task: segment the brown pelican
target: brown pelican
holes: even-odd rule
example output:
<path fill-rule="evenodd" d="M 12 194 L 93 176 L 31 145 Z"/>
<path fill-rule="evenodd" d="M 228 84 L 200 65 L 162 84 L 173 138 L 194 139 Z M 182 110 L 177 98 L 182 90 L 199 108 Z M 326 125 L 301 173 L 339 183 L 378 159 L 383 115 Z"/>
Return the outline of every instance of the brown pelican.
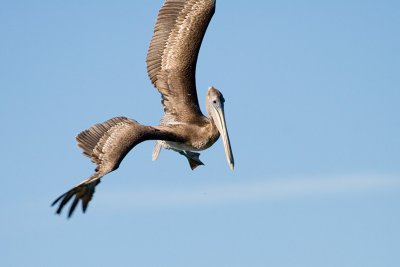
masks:
<path fill-rule="evenodd" d="M 164 114 L 159 126 L 146 126 L 126 117 L 117 117 L 95 125 L 82 132 L 76 137 L 79 147 L 83 149 L 83 153 L 91 159 L 96 165 L 95 173 L 53 201 L 52 206 L 60 202 L 56 213 L 60 214 L 64 206 L 74 197 L 73 201 L 69 210 L 68 217 L 72 215 L 77 205 L 81 200 L 83 213 L 85 212 L 98 184 L 103 176 L 117 169 L 123 159 L 130 150 L 138 144 L 147 140 L 156 140 L 156 144 L 153 154 L 153 160 L 158 158 L 161 147 L 174 150 L 187 158 L 192 169 L 203 164 L 200 160 L 198 151 L 209 148 L 221 135 L 229 167 L 233 170 L 234 162 L 225 120 L 223 94 L 213 87 L 209 87 L 206 99 L 206 109 L 209 117 L 204 116 L 200 110 L 196 90 L 195 77 L 196 63 L 201 43 L 209 23 L 215 11 L 215 0 L 166 0 L 159 12 L 146 60 L 148 74 L 151 81 L 161 94 Z"/>

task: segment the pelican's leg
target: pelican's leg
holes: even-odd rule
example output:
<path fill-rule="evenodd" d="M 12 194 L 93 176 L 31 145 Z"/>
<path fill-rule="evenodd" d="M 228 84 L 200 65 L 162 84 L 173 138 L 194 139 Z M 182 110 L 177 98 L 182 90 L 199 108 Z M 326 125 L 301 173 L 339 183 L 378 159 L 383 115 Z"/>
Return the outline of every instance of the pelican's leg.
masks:
<path fill-rule="evenodd" d="M 197 167 L 201 165 L 204 165 L 204 163 L 199 159 L 200 153 L 189 151 L 181 150 L 170 148 L 168 148 L 184 156 L 188 159 L 190 167 L 193 170 Z M 153 161 L 157 159 L 159 155 L 160 151 L 162 147 L 160 141 L 156 141 L 153 152 L 152 157 Z"/>
<path fill-rule="evenodd" d="M 188 159 L 189 163 L 190 166 L 193 171 L 197 166 L 204 165 L 204 163 L 199 159 L 200 153 L 190 151 L 178 150 L 172 149 L 175 151 L 184 156 Z"/>

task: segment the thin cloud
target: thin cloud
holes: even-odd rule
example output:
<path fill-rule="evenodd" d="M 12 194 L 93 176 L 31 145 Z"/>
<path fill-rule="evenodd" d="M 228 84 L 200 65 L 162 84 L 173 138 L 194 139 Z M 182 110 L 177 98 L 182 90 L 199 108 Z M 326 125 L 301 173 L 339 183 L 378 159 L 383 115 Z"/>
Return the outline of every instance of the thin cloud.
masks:
<path fill-rule="evenodd" d="M 125 191 L 125 190 L 111 192 L 102 197 L 102 201 L 107 202 L 103 205 L 115 205 L 122 208 L 153 208 L 174 207 L 197 206 L 237 203 L 263 201 L 289 200 L 295 198 L 322 197 L 347 194 L 364 193 L 380 190 L 385 190 L 393 188 L 400 188 L 400 176 L 388 175 L 347 175 L 347 176 L 304 178 L 280 179 L 265 181 L 236 183 L 227 185 L 204 185 L 200 187 L 182 187 L 177 189 L 165 188 L 161 188 L 134 190 Z"/>

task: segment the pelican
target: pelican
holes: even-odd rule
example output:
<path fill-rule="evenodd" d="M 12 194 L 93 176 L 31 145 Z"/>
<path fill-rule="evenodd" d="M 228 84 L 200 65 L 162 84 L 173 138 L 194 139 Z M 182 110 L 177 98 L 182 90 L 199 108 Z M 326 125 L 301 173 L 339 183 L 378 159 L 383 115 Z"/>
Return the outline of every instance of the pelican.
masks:
<path fill-rule="evenodd" d="M 143 141 L 152 140 L 156 141 L 153 153 L 153 160 L 158 158 L 161 148 L 170 149 L 184 156 L 192 169 L 204 164 L 199 159 L 200 154 L 196 152 L 209 148 L 221 135 L 227 161 L 232 171 L 234 167 L 234 161 L 225 119 L 224 108 L 224 98 L 220 91 L 213 87 L 209 87 L 206 98 L 207 117 L 202 114 L 198 102 L 195 79 L 196 64 L 200 47 L 208 25 L 215 11 L 215 0 L 166 0 L 159 12 L 148 51 L 146 62 L 148 75 L 152 83 L 158 90 L 161 95 L 164 114 L 158 126 L 145 126 L 132 119 L 124 117 L 116 117 L 95 125 L 77 135 L 76 140 L 83 153 L 96 165 L 95 172 L 89 177 L 56 199 L 51 205 L 59 204 L 56 213 L 61 214 L 63 207 L 74 197 L 68 213 L 68 218 L 72 215 L 77 205 L 81 200 L 83 213 L 85 212 L 102 177 L 118 168 L 121 162 L 130 150 Z"/>

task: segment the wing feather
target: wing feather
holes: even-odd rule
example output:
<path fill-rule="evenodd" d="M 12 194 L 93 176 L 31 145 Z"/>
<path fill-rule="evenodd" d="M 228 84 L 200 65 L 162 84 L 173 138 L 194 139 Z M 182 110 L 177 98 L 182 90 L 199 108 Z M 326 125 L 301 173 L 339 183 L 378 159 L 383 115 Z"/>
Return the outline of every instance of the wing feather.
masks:
<path fill-rule="evenodd" d="M 123 159 L 132 148 L 143 141 L 150 140 L 166 140 L 179 142 L 183 140 L 167 127 L 157 127 L 145 126 L 125 117 L 116 117 L 102 123 L 96 124 L 84 131 L 80 133 L 77 137 L 78 146 L 83 149 L 83 153 L 91 159 L 96 165 L 95 173 L 56 199 L 52 204 L 52 206 L 59 203 L 56 213 L 60 214 L 64 206 L 74 197 L 68 213 L 68 218 L 72 215 L 80 200 L 82 205 L 82 210 L 85 212 L 92 198 L 95 191 L 95 187 L 99 184 L 102 177 L 111 171 L 116 170 Z"/>
<path fill-rule="evenodd" d="M 199 51 L 206 30 L 215 10 L 215 0 L 167 0 L 159 12 L 152 39 L 149 48 L 146 61 L 148 74 L 150 79 L 154 86 L 158 89 L 162 96 L 162 102 L 166 115 L 173 116 L 176 121 L 190 121 L 201 114 L 198 101 L 196 89 L 195 78 L 196 65 Z"/>

